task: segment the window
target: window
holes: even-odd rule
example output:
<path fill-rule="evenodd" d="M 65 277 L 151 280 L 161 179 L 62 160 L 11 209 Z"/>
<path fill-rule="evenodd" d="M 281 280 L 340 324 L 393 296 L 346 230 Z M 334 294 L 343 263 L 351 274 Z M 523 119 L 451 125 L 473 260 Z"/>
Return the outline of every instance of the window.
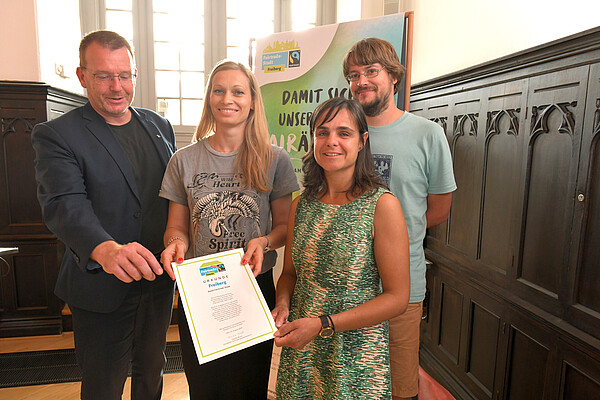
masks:
<path fill-rule="evenodd" d="M 194 126 L 198 123 L 202 110 L 204 91 L 205 64 L 204 59 L 205 48 L 204 37 L 204 2 L 200 0 L 153 0 L 153 43 L 155 82 L 156 110 L 167 118 L 175 126 L 181 125 Z"/>
<path fill-rule="evenodd" d="M 82 7 L 89 9 L 91 4 L 105 4 L 97 19 L 89 19 L 84 24 L 104 25 L 107 29 L 114 30 L 133 42 L 138 70 L 136 105 L 156 110 L 170 120 L 178 134 L 191 135 L 200 118 L 203 104 L 204 88 L 208 73 L 219 60 L 227 58 L 249 64 L 249 39 L 263 37 L 275 32 L 290 30 L 303 30 L 319 25 L 336 22 L 336 7 L 359 9 L 352 12 L 346 9 L 342 17 L 347 19 L 360 13 L 360 0 L 120 0 L 95 1 L 80 0 Z M 99 26 L 87 26 L 82 30 L 89 31 Z"/>
<path fill-rule="evenodd" d="M 274 4 L 274 0 L 227 0 L 227 32 L 226 36 L 227 40 L 227 58 L 248 64 L 250 64 L 248 59 L 250 52 L 249 44 L 251 38 L 257 38 L 267 36 L 275 32 Z"/>
<path fill-rule="evenodd" d="M 317 19 L 316 15 L 317 9 L 317 0 L 292 0 L 292 30 L 304 30 L 315 27 L 317 24 Z"/>
<path fill-rule="evenodd" d="M 133 25 L 132 23 L 133 19 L 132 0 L 106 0 L 106 29 L 114 31 L 118 33 L 133 43 Z"/>

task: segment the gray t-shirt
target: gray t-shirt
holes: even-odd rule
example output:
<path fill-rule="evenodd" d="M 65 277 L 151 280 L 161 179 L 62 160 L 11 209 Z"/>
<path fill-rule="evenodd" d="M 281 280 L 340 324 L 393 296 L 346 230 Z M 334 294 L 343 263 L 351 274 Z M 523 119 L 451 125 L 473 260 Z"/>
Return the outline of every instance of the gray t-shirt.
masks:
<path fill-rule="evenodd" d="M 213 149 L 206 139 L 178 150 L 170 160 L 163 181 L 159 196 L 188 207 L 190 211 L 189 248 L 186 257 L 192 258 L 240 247 L 244 248 L 251 239 L 270 232 L 271 226 L 270 202 L 300 189 L 289 156 L 281 147 L 272 146 L 273 158 L 268 173 L 268 183 L 272 189 L 266 192 L 261 192 L 253 188 L 244 189 L 234 171 L 234 162 L 237 152 L 227 153 L 220 153 Z M 270 251 L 265 256 L 262 267 L 263 274 L 275 265 L 277 255 L 275 251 Z"/>

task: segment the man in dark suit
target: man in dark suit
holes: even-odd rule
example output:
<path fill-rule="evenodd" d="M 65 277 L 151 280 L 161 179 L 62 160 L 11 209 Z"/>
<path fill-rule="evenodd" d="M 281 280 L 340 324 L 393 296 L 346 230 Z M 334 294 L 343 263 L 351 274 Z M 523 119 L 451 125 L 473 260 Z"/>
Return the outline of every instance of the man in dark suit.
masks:
<path fill-rule="evenodd" d="M 81 398 L 86 399 L 120 399 L 131 361 L 132 378 L 131 399 L 160 399 L 162 391 L 162 373 L 165 362 L 166 333 L 170 322 L 174 287 L 173 270 L 164 271 L 157 259 L 164 248 L 163 239 L 168 210 L 168 202 L 158 196 L 163 174 L 169 159 L 175 150 L 174 132 L 169 122 L 150 110 L 131 107 L 134 95 L 137 72 L 132 48 L 123 37 L 111 31 L 95 31 L 83 38 L 80 45 L 80 66 L 76 71 L 82 86 L 87 89 L 89 103 L 54 120 L 37 125 L 32 132 L 32 143 L 36 153 L 35 165 L 39 199 L 46 224 L 66 246 L 55 291 L 69 306 L 72 312 L 77 360 L 82 370 Z"/>

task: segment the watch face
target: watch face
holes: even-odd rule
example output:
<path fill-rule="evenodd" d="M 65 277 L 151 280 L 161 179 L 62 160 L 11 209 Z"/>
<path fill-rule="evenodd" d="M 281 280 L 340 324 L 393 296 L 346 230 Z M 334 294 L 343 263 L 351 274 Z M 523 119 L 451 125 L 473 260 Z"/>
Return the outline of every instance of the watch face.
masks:
<path fill-rule="evenodd" d="M 324 327 L 319 334 L 322 337 L 327 338 L 332 336 L 334 332 L 333 328 L 329 327 Z"/>

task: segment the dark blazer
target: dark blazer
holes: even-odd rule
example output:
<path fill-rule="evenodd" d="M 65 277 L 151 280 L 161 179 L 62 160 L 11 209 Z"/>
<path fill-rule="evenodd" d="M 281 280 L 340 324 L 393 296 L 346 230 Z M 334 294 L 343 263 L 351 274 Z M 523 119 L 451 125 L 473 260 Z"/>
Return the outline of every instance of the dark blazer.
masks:
<path fill-rule="evenodd" d="M 56 119 L 35 126 L 31 136 L 36 155 L 35 164 L 38 195 L 46 225 L 66 246 L 55 290 L 56 295 L 75 307 L 97 312 L 110 312 L 116 310 L 122 302 L 130 286 L 102 270 L 99 264 L 89 258 L 92 251 L 99 244 L 107 240 L 113 240 L 122 244 L 141 240 L 141 205 L 132 168 L 124 151 L 105 121 L 88 102 L 85 106 L 76 109 Z M 139 120 L 156 147 L 163 170 L 176 149 L 174 132 L 169 122 L 151 110 L 130 107 L 133 117 Z"/>

